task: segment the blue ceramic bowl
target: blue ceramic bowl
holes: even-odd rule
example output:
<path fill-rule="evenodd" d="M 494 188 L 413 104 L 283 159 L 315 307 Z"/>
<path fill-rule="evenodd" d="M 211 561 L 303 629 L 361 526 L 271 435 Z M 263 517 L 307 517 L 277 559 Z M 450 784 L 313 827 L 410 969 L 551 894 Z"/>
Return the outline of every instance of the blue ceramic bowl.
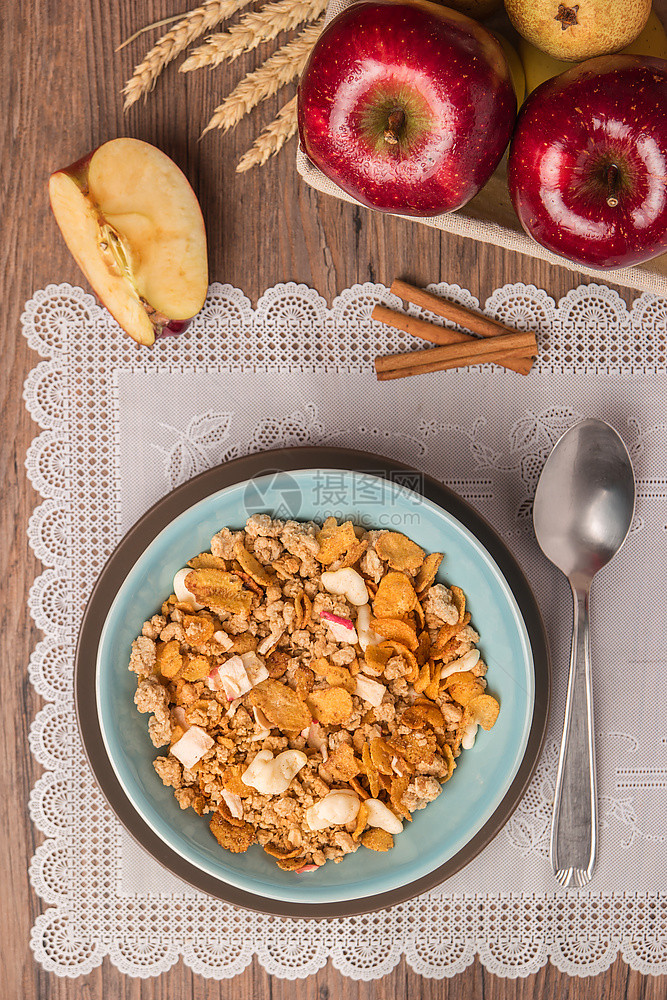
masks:
<path fill-rule="evenodd" d="M 220 490 L 195 504 L 168 524 L 143 551 L 120 587 L 102 629 L 97 658 L 96 693 L 99 722 L 107 754 L 123 790 L 141 817 L 165 844 L 198 869 L 256 896 L 293 904 L 331 903 L 377 896 L 420 879 L 456 855 L 490 819 L 510 787 L 525 752 L 533 716 L 535 677 L 529 637 L 519 607 L 498 565 L 465 525 L 431 501 L 389 480 L 362 473 L 305 469 L 286 473 L 276 473 Z M 207 819 L 179 808 L 171 789 L 164 786 L 151 765 L 158 752 L 149 741 L 146 716 L 138 713 L 133 702 L 136 678 L 127 668 L 131 642 L 171 590 L 174 573 L 195 553 L 209 548 L 212 535 L 223 526 L 242 527 L 248 515 L 261 509 L 279 516 L 318 520 L 331 513 L 367 526 L 403 531 L 428 551 L 442 551 L 445 555 L 438 578 L 463 588 L 474 625 L 481 635 L 480 649 L 489 666 L 488 689 L 502 706 L 494 729 L 479 733 L 474 748 L 460 755 L 456 771 L 437 799 L 415 815 L 387 854 L 361 848 L 338 864 L 328 863 L 316 872 L 301 876 L 282 871 L 258 845 L 236 856 L 220 848 L 209 831 Z"/>

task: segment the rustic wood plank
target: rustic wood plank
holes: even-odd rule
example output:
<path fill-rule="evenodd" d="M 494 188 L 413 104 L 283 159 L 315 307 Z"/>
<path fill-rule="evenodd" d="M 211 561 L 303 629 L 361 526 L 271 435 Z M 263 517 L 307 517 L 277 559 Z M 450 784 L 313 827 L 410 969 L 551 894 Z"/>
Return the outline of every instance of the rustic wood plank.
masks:
<path fill-rule="evenodd" d="M 417 283 L 441 280 L 461 283 L 483 299 L 497 286 L 516 279 L 535 283 L 557 298 L 579 282 L 579 274 L 441 233 L 415 223 L 378 216 L 314 192 L 300 181 L 294 167 L 294 141 L 267 167 L 239 177 L 233 166 L 280 104 L 271 99 L 231 135 L 197 138 L 218 98 L 271 47 L 234 65 L 183 77 L 171 66 L 148 101 L 124 116 L 119 91 L 130 70 L 152 38 L 148 34 L 117 55 L 113 48 L 139 26 L 187 7 L 178 0 L 26 0 L 7 6 L 0 41 L 0 77 L 6 122 L 0 138 L 3 239 L 0 243 L 0 270 L 3 288 L 0 467 L 3 501 L 0 512 L 0 563 L 3 588 L 0 616 L 0 655 L 4 676 L 0 756 L 3 761 L 0 815 L 0 919 L 3 927 L 0 996 L 28 1000 L 96 998 L 111 1000 L 179 1000 L 204 993 L 211 998 L 353 1000 L 407 997 L 504 1000 L 592 1000 L 599 997 L 657 1000 L 665 995 L 665 979 L 643 978 L 618 960 L 608 973 L 591 980 L 568 979 L 550 965 L 526 980 L 499 980 L 476 963 L 454 980 L 423 980 L 401 964 L 389 977 L 374 983 L 351 982 L 329 967 L 303 982 L 272 981 L 256 963 L 238 980 L 202 983 L 181 963 L 156 981 L 126 979 L 107 962 L 85 980 L 63 980 L 46 973 L 34 963 L 28 945 L 30 927 L 43 906 L 30 889 L 26 865 L 38 841 L 25 809 L 29 791 L 39 772 L 28 751 L 26 734 L 40 703 L 27 682 L 27 660 L 38 638 L 25 609 L 29 588 L 39 569 L 28 547 L 24 528 L 37 500 L 24 475 L 25 450 L 36 433 L 21 399 L 23 377 L 38 362 L 19 334 L 19 315 L 32 291 L 51 281 L 83 282 L 48 212 L 45 182 L 50 170 L 72 161 L 101 141 L 127 133 L 159 144 L 183 167 L 199 193 L 208 225 L 212 278 L 242 286 L 254 300 L 270 284 L 283 280 L 303 281 L 316 287 L 329 299 L 354 281 L 390 281 L 397 275 Z"/>

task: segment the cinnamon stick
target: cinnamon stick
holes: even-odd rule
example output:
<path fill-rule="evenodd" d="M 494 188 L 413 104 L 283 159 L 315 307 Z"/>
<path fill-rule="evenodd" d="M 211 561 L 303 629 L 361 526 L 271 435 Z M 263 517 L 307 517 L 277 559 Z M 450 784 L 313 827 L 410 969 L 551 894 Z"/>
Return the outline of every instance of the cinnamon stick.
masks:
<path fill-rule="evenodd" d="M 503 358 L 508 359 L 508 352 L 518 350 L 524 355 L 537 353 L 537 346 L 534 334 L 525 332 L 514 332 L 496 336 L 491 339 L 479 339 L 471 338 L 464 342 L 451 343 L 447 345 L 395 355 L 380 356 L 375 359 L 376 372 L 383 372 L 429 364 L 457 362 L 453 367 L 469 364 L 481 364 Z"/>
<path fill-rule="evenodd" d="M 492 337 L 517 331 L 500 322 L 452 301 L 443 299 L 423 289 L 413 286 L 397 278 L 392 284 L 390 291 L 404 300 L 436 314 L 469 330 L 476 335 L 483 337 Z"/>
<path fill-rule="evenodd" d="M 499 351 L 478 359 L 456 359 L 449 361 L 435 361 L 413 365 L 406 364 L 402 367 L 379 371 L 376 370 L 377 381 L 391 380 L 463 367 L 471 364 L 486 363 L 495 363 L 527 375 L 532 367 L 533 358 L 526 357 L 524 349 Z M 430 350 L 422 353 L 430 354 L 434 352 Z M 401 355 L 397 357 L 406 357 L 406 355 Z"/>
<path fill-rule="evenodd" d="M 476 342 L 476 338 L 456 330 L 440 327 L 428 321 L 401 313 L 382 305 L 376 305 L 373 309 L 371 316 L 376 320 L 415 337 L 440 345 Z M 524 354 L 523 359 L 508 358 L 506 367 L 521 374 L 527 374 L 532 365 L 532 361 Z M 515 331 L 498 324 L 499 329 L 485 336 L 489 337 Z M 402 282 L 393 282 L 392 290 L 397 284 L 403 286 Z"/>

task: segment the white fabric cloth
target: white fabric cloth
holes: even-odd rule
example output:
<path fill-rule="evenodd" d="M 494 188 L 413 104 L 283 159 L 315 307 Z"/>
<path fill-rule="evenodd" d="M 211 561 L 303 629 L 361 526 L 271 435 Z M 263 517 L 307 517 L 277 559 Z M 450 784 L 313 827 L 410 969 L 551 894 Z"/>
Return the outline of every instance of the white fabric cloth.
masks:
<path fill-rule="evenodd" d="M 443 214 L 437 216 L 412 220 L 436 228 L 485 243 L 511 250 L 589 275 L 596 278 L 640 291 L 649 291 L 661 296 L 667 296 L 667 255 L 638 267 L 606 271 L 571 264 L 567 258 L 559 256 L 545 249 L 525 234 L 516 219 L 516 230 L 501 225 L 489 217 L 481 217 L 480 209 L 477 204 L 473 211 L 468 205 L 456 212 Z M 359 204 L 312 163 L 299 144 L 297 148 L 296 163 L 298 172 L 310 186 L 321 192 L 355 204 Z M 326 22 L 348 7 L 355 0 L 330 0 L 327 9 Z M 498 169 L 500 175 L 504 178 L 506 174 L 506 157 Z M 667 10 L 661 15 L 664 22 Z"/>
<path fill-rule="evenodd" d="M 486 967 L 501 976 L 523 976 L 550 961 L 574 975 L 592 975 L 610 966 L 619 952 L 634 969 L 667 973 L 667 755 L 664 594 L 667 590 L 667 302 L 645 293 L 629 307 L 616 293 L 595 283 L 571 290 L 558 304 L 535 286 L 505 285 L 483 304 L 487 314 L 538 332 L 541 360 L 527 379 L 490 366 L 378 384 L 371 369 L 374 354 L 421 346 L 368 319 L 375 301 L 399 305 L 383 285 L 363 284 L 346 290 L 329 306 L 316 291 L 290 283 L 269 288 L 254 309 L 240 289 L 214 284 L 203 312 L 181 338 L 161 340 L 152 351 L 136 347 L 82 289 L 52 285 L 34 295 L 23 313 L 24 334 L 41 359 L 25 382 L 26 405 L 41 429 L 27 453 L 28 476 L 43 499 L 30 518 L 29 541 L 45 568 L 32 587 L 29 609 L 44 635 L 30 661 L 30 679 L 46 703 L 34 720 L 29 745 L 44 770 L 31 795 L 31 816 L 44 837 L 32 860 L 31 881 L 46 907 L 33 928 L 32 948 L 43 968 L 64 976 L 85 975 L 105 956 L 131 976 L 155 976 L 181 958 L 199 974 L 223 979 L 241 973 L 255 953 L 269 973 L 288 978 L 307 976 L 330 959 L 346 976 L 368 979 L 384 976 L 404 954 L 411 968 L 428 977 L 452 976 L 479 955 Z M 480 510 L 510 544 L 531 581 L 543 611 L 554 655 L 554 706 L 546 748 L 530 789 L 507 826 L 474 862 L 435 892 L 371 917 L 300 923 L 248 913 L 198 894 L 162 869 L 124 834 L 97 791 L 84 761 L 73 710 L 72 658 L 84 602 L 109 551 L 137 518 L 159 497 L 207 466 L 260 449 L 307 442 L 343 444 L 391 456 L 446 482 Z M 603 417 L 617 427 L 633 455 L 639 487 L 636 515 L 626 547 L 597 578 L 591 603 L 601 821 L 599 867 L 587 890 L 563 891 L 556 886 L 547 860 L 548 829 L 566 682 L 571 606 L 566 583 L 540 553 L 531 530 L 531 500 L 542 463 L 561 431 L 584 415 Z M 434 290 L 472 306 L 480 305 L 467 290 L 443 284 Z"/>

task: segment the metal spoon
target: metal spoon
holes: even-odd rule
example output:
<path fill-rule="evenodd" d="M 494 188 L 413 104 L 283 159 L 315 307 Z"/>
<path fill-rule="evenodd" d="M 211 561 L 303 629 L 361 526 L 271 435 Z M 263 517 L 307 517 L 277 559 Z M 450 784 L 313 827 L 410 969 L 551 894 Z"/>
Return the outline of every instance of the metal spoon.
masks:
<path fill-rule="evenodd" d="M 597 799 L 591 665 L 589 639 L 589 593 L 594 574 L 616 554 L 626 538 L 634 514 L 635 484 L 631 460 L 624 444 L 614 428 L 597 419 L 585 419 L 568 430 L 558 441 L 545 464 L 537 487 L 534 504 L 534 528 L 539 545 L 547 558 L 566 575 L 572 588 L 574 604 L 573 634 L 566 706 L 555 793 L 551 835 L 550 856 L 554 876 L 563 887 L 584 886 L 590 881 L 596 860 L 597 840 Z"/>

